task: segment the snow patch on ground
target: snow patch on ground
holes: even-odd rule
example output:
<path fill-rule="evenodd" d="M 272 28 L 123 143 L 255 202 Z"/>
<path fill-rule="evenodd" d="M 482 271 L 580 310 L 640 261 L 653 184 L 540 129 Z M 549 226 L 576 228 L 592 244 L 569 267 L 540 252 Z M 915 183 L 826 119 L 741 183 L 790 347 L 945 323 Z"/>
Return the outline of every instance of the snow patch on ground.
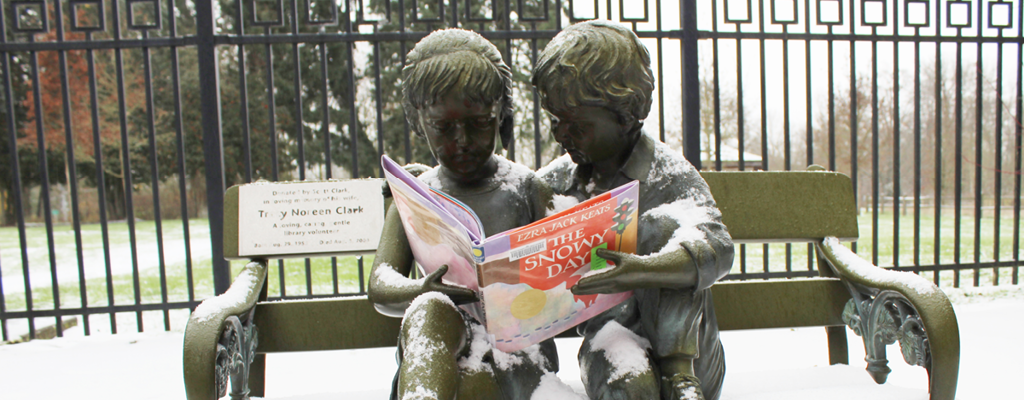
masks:
<path fill-rule="evenodd" d="M 572 387 L 563 382 L 556 374 L 548 372 L 542 378 L 539 386 L 532 396 L 530 400 L 586 400 L 587 398 L 575 392 Z"/>

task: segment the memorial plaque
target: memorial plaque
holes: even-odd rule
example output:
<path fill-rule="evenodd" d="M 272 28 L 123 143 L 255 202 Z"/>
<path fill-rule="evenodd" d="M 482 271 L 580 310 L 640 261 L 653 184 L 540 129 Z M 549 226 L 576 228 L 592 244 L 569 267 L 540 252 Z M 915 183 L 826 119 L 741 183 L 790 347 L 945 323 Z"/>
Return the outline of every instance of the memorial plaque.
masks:
<path fill-rule="evenodd" d="M 381 193 L 382 179 L 362 179 L 314 182 L 280 183 L 258 183 L 243 185 L 238 188 L 238 256 L 308 255 L 323 253 L 345 253 L 372 252 L 378 245 L 384 221 L 384 201 Z"/>

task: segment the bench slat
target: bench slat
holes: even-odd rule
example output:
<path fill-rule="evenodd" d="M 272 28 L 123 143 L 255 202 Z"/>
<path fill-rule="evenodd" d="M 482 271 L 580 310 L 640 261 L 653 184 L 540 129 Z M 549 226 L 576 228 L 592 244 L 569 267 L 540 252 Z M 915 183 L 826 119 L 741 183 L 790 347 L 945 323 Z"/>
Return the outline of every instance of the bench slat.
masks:
<path fill-rule="evenodd" d="M 857 212 L 851 180 L 843 174 L 830 172 L 780 172 L 707 172 L 701 173 L 711 190 L 734 242 L 741 243 L 786 242 L 807 242 L 833 236 L 845 241 L 857 240 L 858 234 Z"/>
<path fill-rule="evenodd" d="M 395 346 L 401 323 L 400 319 L 385 316 L 377 312 L 365 296 L 302 301 L 261 302 L 257 305 L 254 320 L 259 332 L 257 353 L 265 353 L 322 350 L 332 350 Z"/>
<path fill-rule="evenodd" d="M 844 325 L 841 316 L 850 295 L 840 280 L 831 278 L 815 278 L 809 279 L 739 282 L 720 282 L 712 286 L 716 314 L 720 330 L 757 329 L 789 327 L 840 326 Z"/>
<path fill-rule="evenodd" d="M 350 349 L 395 346 L 401 324 L 400 319 L 379 315 L 365 296 L 305 301 L 265 302 L 258 304 L 254 318 L 259 331 L 258 353 Z M 724 282 L 712 286 L 717 318 L 721 330 L 819 326 L 843 326 L 841 318 L 843 308 L 850 296 L 839 280 L 822 278 L 780 281 Z"/>

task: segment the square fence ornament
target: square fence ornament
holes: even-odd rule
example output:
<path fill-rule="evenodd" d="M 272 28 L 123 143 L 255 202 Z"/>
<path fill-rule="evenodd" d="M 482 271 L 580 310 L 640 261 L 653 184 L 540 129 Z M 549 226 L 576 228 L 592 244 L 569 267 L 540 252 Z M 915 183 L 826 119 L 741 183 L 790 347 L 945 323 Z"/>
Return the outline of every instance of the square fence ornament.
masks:
<path fill-rule="evenodd" d="M 592 14 L 588 16 L 579 16 L 577 13 L 579 10 L 574 0 L 569 0 L 570 20 L 574 22 L 592 20 L 599 18 L 599 4 L 598 0 L 593 0 Z"/>
<path fill-rule="evenodd" d="M 279 27 L 284 26 L 283 19 L 283 0 L 251 0 L 250 5 L 250 25 L 264 27 Z"/>
<path fill-rule="evenodd" d="M 160 3 L 156 0 L 126 0 L 126 7 L 128 11 L 128 28 L 134 30 L 144 30 L 161 29 L 162 25 L 160 15 Z"/>
<path fill-rule="evenodd" d="M 779 6 L 779 2 L 776 0 L 771 0 L 771 19 L 773 24 L 782 25 L 797 24 L 799 20 L 798 15 L 799 8 L 796 0 L 782 0 L 784 4 L 788 3 L 792 5 L 787 8 Z"/>
<path fill-rule="evenodd" d="M 491 22 L 495 21 L 495 0 L 489 0 L 490 7 L 479 7 L 478 14 L 474 14 L 473 11 L 472 5 L 473 0 L 465 0 L 464 5 L 466 20 L 472 22 Z M 489 10 L 491 16 L 483 16 L 482 12 L 485 9 Z"/>
<path fill-rule="evenodd" d="M 958 1 L 947 1 L 946 6 L 946 24 L 948 28 L 970 28 L 972 25 L 972 2 L 970 1 L 956 0 Z"/>
<path fill-rule="evenodd" d="M 544 22 L 549 20 L 549 0 L 517 0 L 517 12 L 519 21 L 528 22 Z M 532 1 L 536 3 L 542 3 L 543 14 L 540 16 L 529 16 L 527 12 L 526 6 L 526 1 Z M 532 8 L 536 9 L 536 4 Z"/>
<path fill-rule="evenodd" d="M 105 18 L 106 14 L 104 0 L 70 0 L 71 16 L 71 31 L 82 32 L 106 31 Z"/>
<path fill-rule="evenodd" d="M 647 0 L 643 0 L 642 12 L 642 16 L 627 16 L 627 8 L 623 0 L 619 0 L 620 17 L 619 22 L 648 22 L 649 18 L 649 5 Z M 637 5 L 635 1 L 629 1 L 629 6 L 635 6 Z M 630 9 L 635 9 L 636 7 L 630 7 Z M 639 15 L 639 12 L 634 13 Z"/>
<path fill-rule="evenodd" d="M 45 1 L 10 1 L 13 13 L 14 21 L 13 31 L 19 33 L 44 33 L 49 30 L 48 23 L 48 13 Z"/>
<path fill-rule="evenodd" d="M 334 0 L 306 0 L 305 4 L 306 8 L 305 23 L 309 25 L 336 25 L 338 22 L 338 6 Z M 342 0 L 347 3 L 349 0 Z"/>
<path fill-rule="evenodd" d="M 818 26 L 836 26 L 843 25 L 844 21 L 843 12 L 843 0 L 816 0 L 816 20 Z"/>
<path fill-rule="evenodd" d="M 726 22 L 738 24 L 751 23 L 752 21 L 751 11 L 752 7 L 751 0 L 746 0 L 744 4 L 740 2 L 744 0 L 724 0 L 724 13 Z M 738 6 L 745 6 L 744 8 L 740 9 L 734 6 L 730 12 L 730 4 L 735 3 Z"/>
<path fill-rule="evenodd" d="M 1013 19 L 1012 12 L 1012 2 L 1007 2 L 999 0 L 988 2 L 988 10 L 987 15 L 989 28 L 1002 29 L 1011 28 Z"/>
<path fill-rule="evenodd" d="M 886 0 L 861 0 L 861 26 L 870 26 L 875 27 L 887 25 L 887 17 L 888 13 Z"/>
<path fill-rule="evenodd" d="M 926 27 L 930 26 L 930 7 L 929 0 L 904 0 L 904 26 L 909 27 Z"/>
<path fill-rule="evenodd" d="M 356 1 L 357 3 L 358 10 L 355 21 L 359 25 L 364 25 L 375 24 L 380 22 L 391 21 L 391 1 L 384 2 L 384 15 L 375 14 L 381 17 L 376 19 L 366 19 L 366 8 L 364 2 L 369 0 L 342 0 L 346 2 L 346 7 L 350 7 L 349 1 Z"/>
<path fill-rule="evenodd" d="M 413 22 L 445 22 L 445 7 L 444 0 L 437 0 L 433 2 L 436 8 L 435 13 L 437 17 L 429 18 L 423 18 L 422 13 L 423 9 L 429 7 L 423 7 L 419 0 L 412 0 L 412 6 L 415 11 L 413 14 Z"/>

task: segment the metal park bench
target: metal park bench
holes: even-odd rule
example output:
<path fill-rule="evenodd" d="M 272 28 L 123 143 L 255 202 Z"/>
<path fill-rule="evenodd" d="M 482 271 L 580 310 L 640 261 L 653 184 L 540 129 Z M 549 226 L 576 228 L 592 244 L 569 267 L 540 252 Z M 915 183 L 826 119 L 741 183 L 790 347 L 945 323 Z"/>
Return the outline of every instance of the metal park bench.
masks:
<path fill-rule="evenodd" d="M 928 370 L 930 400 L 953 400 L 956 391 L 959 362 L 959 331 L 953 308 L 944 293 L 928 281 L 913 274 L 885 270 L 865 261 L 839 243 L 858 238 L 857 211 L 850 179 L 843 174 L 820 171 L 799 172 L 703 172 L 735 243 L 813 243 L 820 277 L 792 279 L 719 282 L 712 287 L 720 330 L 757 329 L 792 327 L 826 327 L 830 364 L 848 364 L 846 325 L 863 338 L 866 352 L 867 371 L 877 383 L 884 383 L 888 374 L 885 346 L 899 342 L 904 361 Z M 190 318 L 185 331 L 183 363 L 186 390 L 189 400 L 220 398 L 230 383 L 233 398 L 264 395 L 266 353 L 395 346 L 401 321 L 378 314 L 365 296 L 267 302 L 267 260 L 255 255 L 251 259 L 225 294 L 204 302 Z M 225 254 L 238 255 L 237 212 L 239 198 L 233 187 L 226 196 Z"/>

